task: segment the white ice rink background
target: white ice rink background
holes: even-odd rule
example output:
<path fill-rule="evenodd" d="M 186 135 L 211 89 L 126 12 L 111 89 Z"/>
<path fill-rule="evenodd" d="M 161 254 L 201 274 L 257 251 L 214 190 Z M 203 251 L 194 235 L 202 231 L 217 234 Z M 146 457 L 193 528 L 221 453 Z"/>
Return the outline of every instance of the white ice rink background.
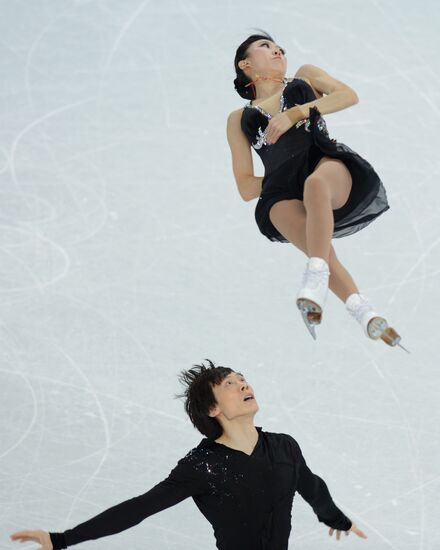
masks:
<path fill-rule="evenodd" d="M 143 493 L 163 478 L 200 437 L 185 417 L 181 402 L 172 398 L 180 389 L 176 373 L 207 357 L 245 373 L 254 387 L 261 409 L 256 420 L 265 430 L 291 433 L 299 442 L 311 468 L 326 480 L 337 503 L 369 535 L 368 541 L 344 537 L 337 548 L 374 550 L 438 550 L 440 546 L 439 309 L 440 287 L 439 37 L 440 9 L 437 1 L 359 0 L 309 1 L 117 0 L 4 0 L 0 5 L 0 323 L 0 476 L 0 549 L 21 547 L 8 541 L 8 534 L 22 528 L 67 529 L 124 499 Z M 356 107 L 326 117 L 330 133 L 368 159 L 382 176 L 392 209 L 361 233 L 334 243 L 362 289 L 395 325 L 412 355 L 368 340 L 331 295 L 316 343 L 309 336 L 293 303 L 306 259 L 289 245 L 271 243 L 259 234 L 253 218 L 254 203 L 242 203 L 234 186 L 225 134 L 226 115 L 244 103 L 232 88 L 234 50 L 257 26 L 270 32 L 287 51 L 291 76 L 302 63 L 314 63 L 354 88 L 361 99 Z M 211 528 L 190 499 L 117 536 L 83 544 L 83 548 L 150 550 L 214 550 Z M 294 502 L 291 549 L 326 550 L 337 545 L 299 496 Z"/>

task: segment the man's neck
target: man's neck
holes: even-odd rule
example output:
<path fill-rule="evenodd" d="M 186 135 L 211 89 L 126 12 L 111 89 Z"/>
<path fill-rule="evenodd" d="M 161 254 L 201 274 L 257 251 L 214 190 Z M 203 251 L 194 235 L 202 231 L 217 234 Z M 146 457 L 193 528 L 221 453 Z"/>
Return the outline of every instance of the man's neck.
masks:
<path fill-rule="evenodd" d="M 255 447 L 258 441 L 258 432 L 254 425 L 252 420 L 248 421 L 236 421 L 230 422 L 223 426 L 223 434 L 215 441 L 217 442 L 234 449 L 239 450 L 247 454 L 251 454 Z"/>

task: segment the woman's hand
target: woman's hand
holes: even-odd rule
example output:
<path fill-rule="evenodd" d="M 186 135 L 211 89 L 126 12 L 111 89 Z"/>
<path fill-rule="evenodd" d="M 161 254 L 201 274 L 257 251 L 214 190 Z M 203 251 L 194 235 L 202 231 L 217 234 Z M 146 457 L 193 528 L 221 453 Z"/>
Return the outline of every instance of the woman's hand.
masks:
<path fill-rule="evenodd" d="M 348 536 L 351 531 L 359 537 L 364 539 L 368 539 L 365 533 L 356 526 L 356 524 L 352 523 L 352 526 L 349 531 L 344 531 L 346 536 Z M 337 530 L 331 528 L 329 531 L 329 535 L 332 536 L 335 531 L 336 533 L 336 540 L 340 540 L 341 535 L 341 531 Z"/>
<path fill-rule="evenodd" d="M 269 145 L 275 144 L 281 135 L 282 135 L 292 127 L 294 123 L 290 119 L 286 112 L 282 112 L 277 114 L 271 118 L 267 126 L 265 131 L 266 139 L 266 143 Z"/>
<path fill-rule="evenodd" d="M 53 550 L 53 547 L 49 533 L 45 531 L 41 530 L 25 530 L 23 531 L 17 532 L 11 535 L 11 540 L 15 541 L 26 542 L 31 541 L 39 543 L 42 546 L 37 550 Z"/>

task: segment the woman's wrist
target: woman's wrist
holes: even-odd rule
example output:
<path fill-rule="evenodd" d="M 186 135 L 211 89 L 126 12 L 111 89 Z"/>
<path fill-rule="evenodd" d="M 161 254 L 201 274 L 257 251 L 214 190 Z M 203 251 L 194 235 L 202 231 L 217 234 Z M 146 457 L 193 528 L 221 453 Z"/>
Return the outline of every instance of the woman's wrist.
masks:
<path fill-rule="evenodd" d="M 285 112 L 288 117 L 293 124 L 295 124 L 301 120 L 308 117 L 308 114 L 305 113 L 306 109 L 302 109 L 301 106 L 294 106 L 294 107 L 287 109 Z"/>

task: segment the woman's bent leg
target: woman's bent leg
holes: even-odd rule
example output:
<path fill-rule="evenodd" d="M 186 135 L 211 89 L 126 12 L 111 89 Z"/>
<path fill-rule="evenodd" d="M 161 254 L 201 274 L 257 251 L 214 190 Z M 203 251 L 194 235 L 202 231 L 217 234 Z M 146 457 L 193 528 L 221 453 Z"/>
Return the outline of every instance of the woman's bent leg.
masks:
<path fill-rule="evenodd" d="M 343 162 L 325 156 L 320 161 L 313 172 L 306 178 L 304 186 L 304 205 L 306 212 L 306 237 L 308 256 L 323 258 L 328 264 L 330 257 L 331 241 L 334 227 L 333 210 L 337 209 L 344 205 L 348 199 L 352 183 L 351 174 Z"/>
<path fill-rule="evenodd" d="M 308 251 L 306 237 L 306 219 L 307 215 L 302 201 L 293 199 L 281 201 L 273 205 L 270 211 L 270 219 L 272 223 L 281 234 L 290 242 L 306 254 L 306 255 L 311 256 Z M 358 293 L 358 290 L 351 276 L 344 266 L 340 263 L 332 246 L 330 246 L 329 259 L 329 267 L 330 271 L 329 288 L 344 302 L 352 293 Z"/>

